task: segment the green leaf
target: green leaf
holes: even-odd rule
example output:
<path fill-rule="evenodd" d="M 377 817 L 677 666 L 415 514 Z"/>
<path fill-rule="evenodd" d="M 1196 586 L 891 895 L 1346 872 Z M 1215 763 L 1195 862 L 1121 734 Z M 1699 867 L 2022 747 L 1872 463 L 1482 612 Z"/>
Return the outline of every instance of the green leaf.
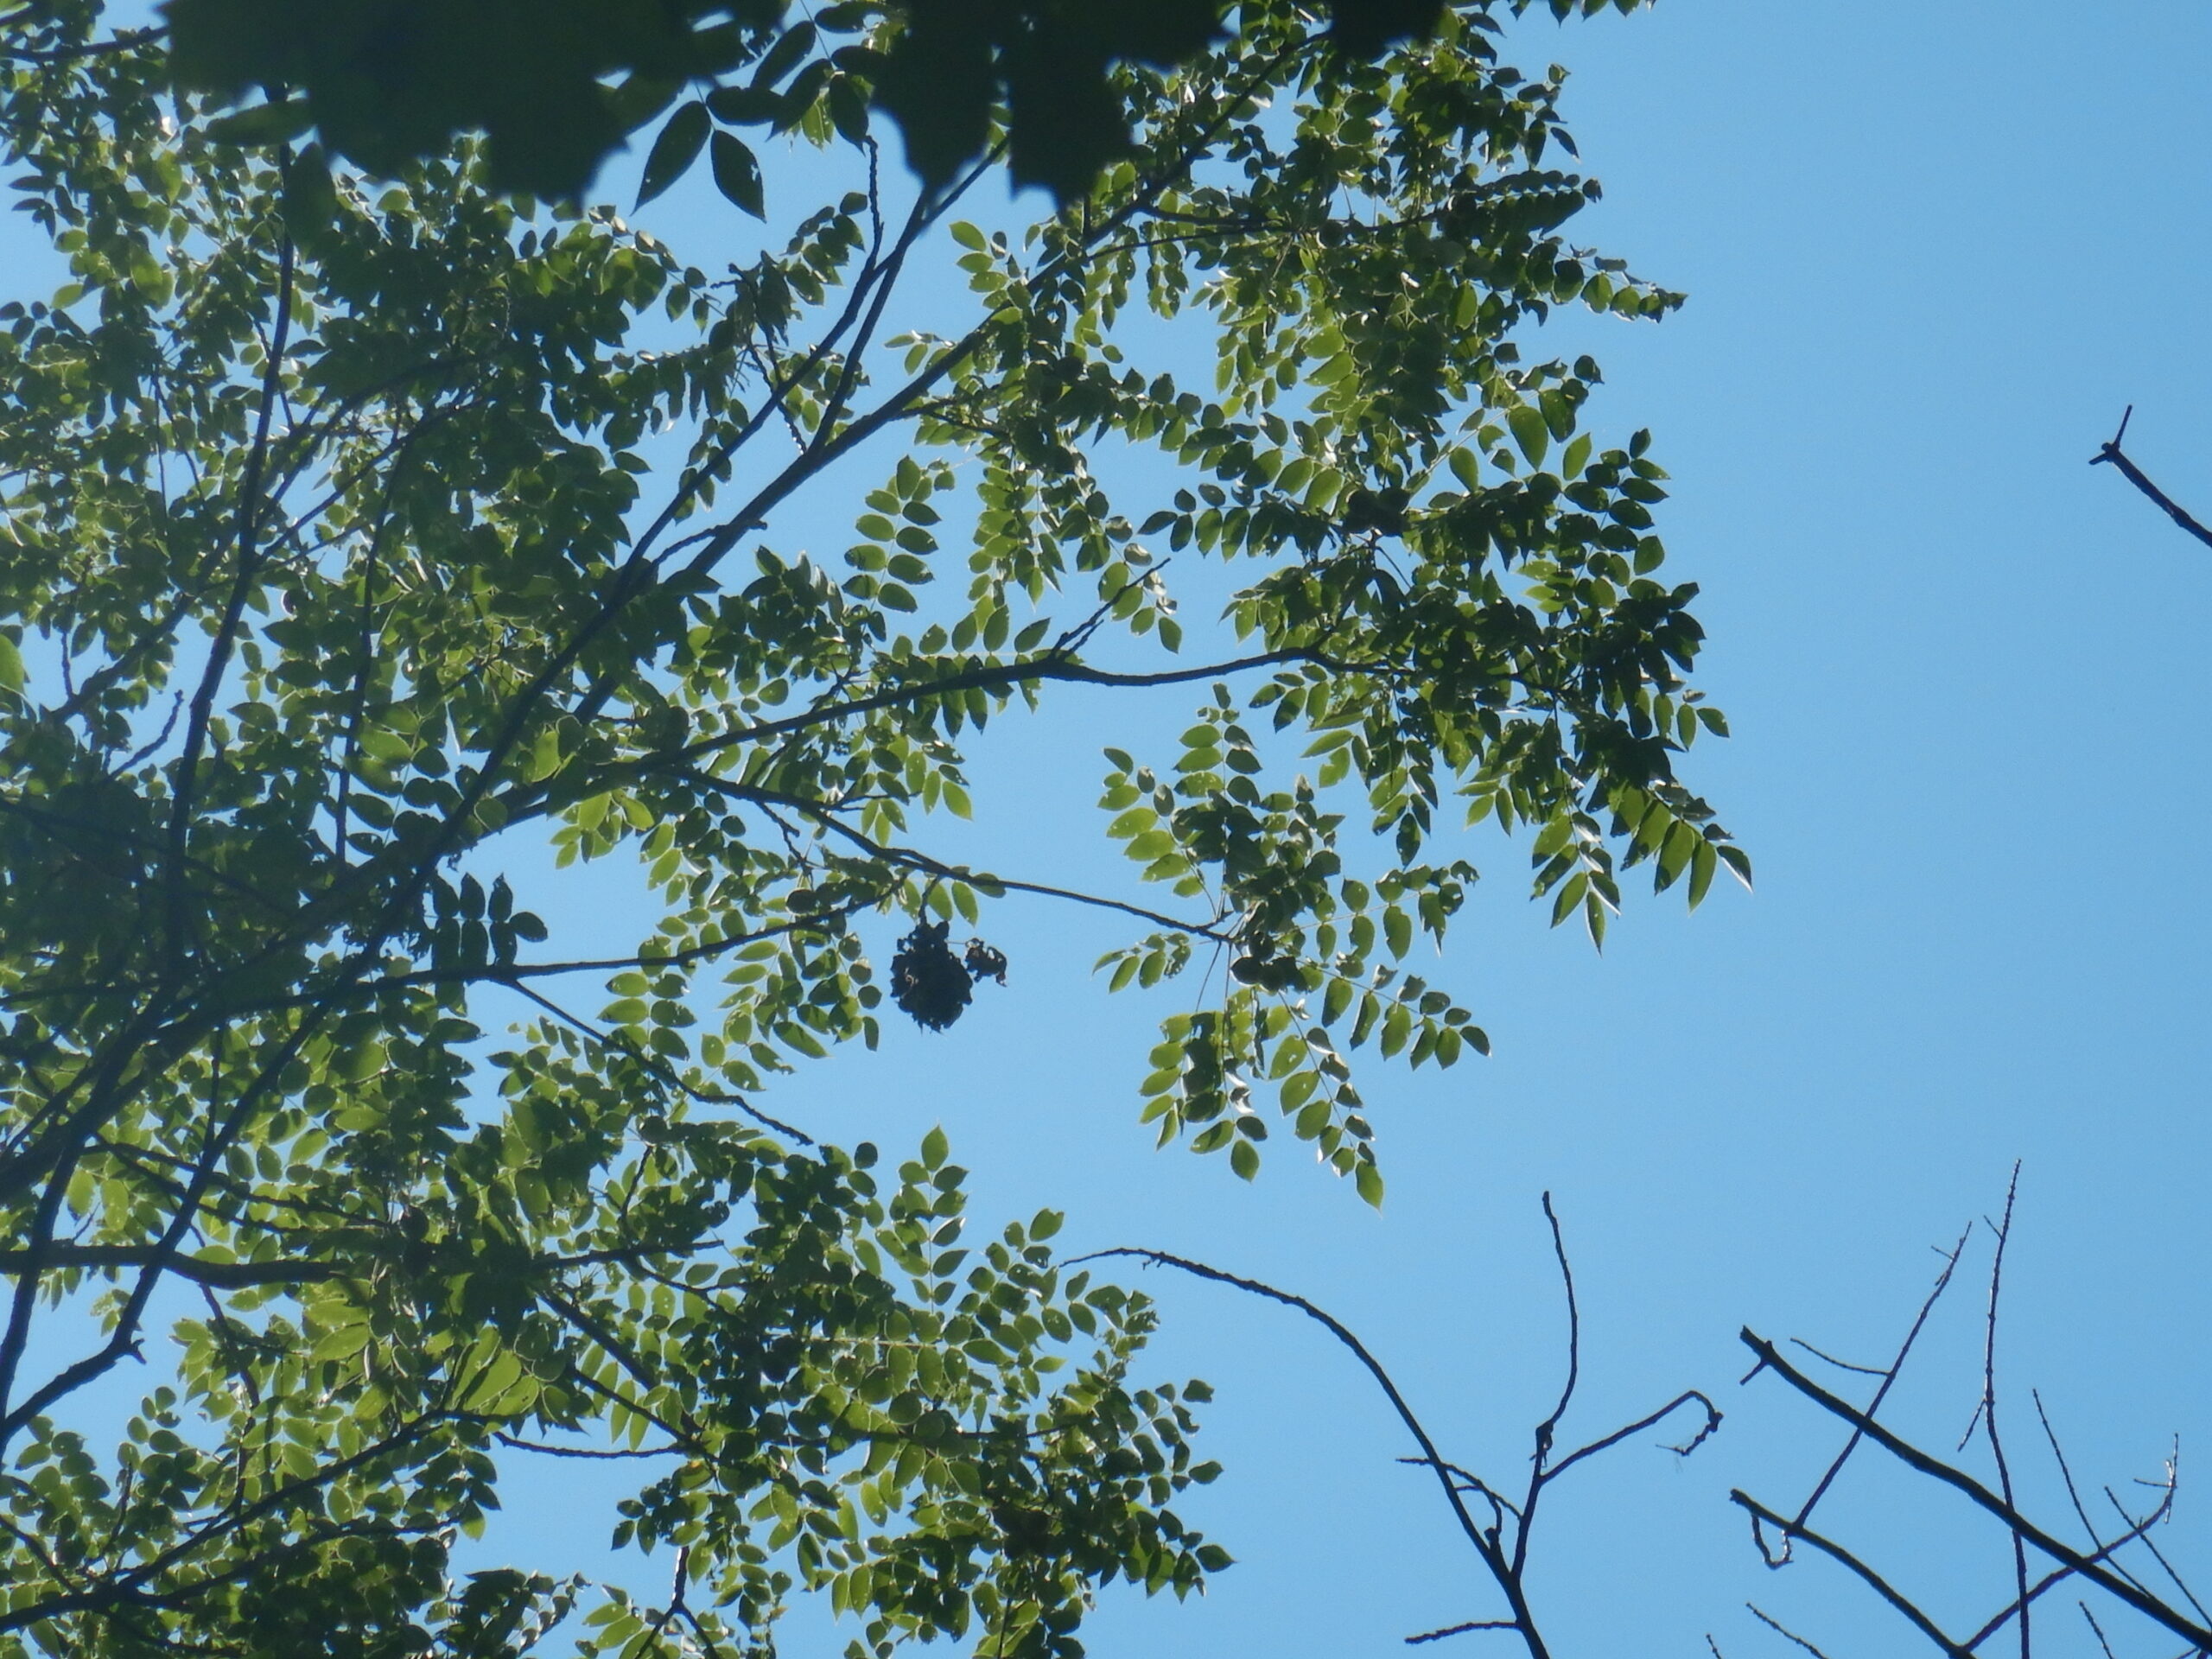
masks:
<path fill-rule="evenodd" d="M 1373 1163 L 1363 1161 L 1354 1170 L 1355 1184 L 1359 1198 L 1372 1207 L 1379 1210 L 1382 1205 L 1384 1195 L 1384 1181 L 1379 1167 Z"/>
<path fill-rule="evenodd" d="M 679 105 L 664 125 L 647 156 L 636 205 L 639 207 L 664 193 L 689 169 L 707 141 L 713 126 L 706 104 L 696 101 Z"/>
<path fill-rule="evenodd" d="M 1709 889 L 1719 862 L 1713 842 L 1700 839 L 1691 857 L 1690 870 L 1691 874 L 1688 896 L 1688 906 L 1694 909 L 1700 904 Z"/>
<path fill-rule="evenodd" d="M 734 124 L 767 124 L 778 119 L 783 109 L 783 97 L 772 90 L 748 86 L 724 86 L 709 93 L 705 100 L 712 115 L 718 120 Z"/>
<path fill-rule="evenodd" d="M 755 218 L 765 218 L 764 187 L 757 159 L 748 147 L 727 132 L 715 131 L 711 137 L 710 160 L 713 175 L 721 195 Z"/>
<path fill-rule="evenodd" d="M 360 1353 L 369 1345 L 374 1332 L 365 1317 L 357 1322 L 337 1325 L 317 1340 L 310 1351 L 310 1358 L 318 1363 L 342 1363 Z"/>
<path fill-rule="evenodd" d="M 213 143 L 251 149 L 288 143 L 313 126 L 313 114 L 306 100 L 296 99 L 270 102 L 210 121 L 205 130 L 206 137 Z"/>
<path fill-rule="evenodd" d="M 1729 868 L 1732 872 L 1748 891 L 1752 887 L 1751 863 L 1749 856 L 1740 848 L 1725 842 L 1715 844 L 1715 851 L 1719 859 Z"/>
<path fill-rule="evenodd" d="M 338 196 L 327 160 L 320 145 L 311 145 L 297 156 L 288 158 L 283 169 L 283 214 L 288 233 L 301 245 L 312 249 L 321 245 L 338 211 Z"/>
<path fill-rule="evenodd" d="M 1550 436 L 1563 442 L 1573 432 L 1575 422 L 1574 404 L 1561 390 L 1554 387 L 1545 389 L 1539 396 L 1539 408 Z M 1541 455 L 1531 455 L 1531 464 L 1541 464 Z"/>
<path fill-rule="evenodd" d="M 1517 446 L 1532 467 L 1541 466 L 1548 451 L 1550 434 L 1542 413 L 1538 410 L 1524 404 L 1516 406 L 1507 411 L 1506 419 Z"/>

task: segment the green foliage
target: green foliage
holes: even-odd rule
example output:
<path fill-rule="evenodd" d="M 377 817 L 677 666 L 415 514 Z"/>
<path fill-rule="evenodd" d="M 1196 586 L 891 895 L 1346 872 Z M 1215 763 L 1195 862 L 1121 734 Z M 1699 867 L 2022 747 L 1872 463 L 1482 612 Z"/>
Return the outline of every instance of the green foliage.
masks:
<path fill-rule="evenodd" d="M 235 112 L 171 92 L 157 42 L 104 35 L 90 3 L 54 3 L 0 21 L 0 121 L 22 208 L 70 264 L 61 293 L 0 308 L 0 1653 L 518 1654 L 575 1606 L 591 1652 L 766 1652 L 791 1594 L 826 1592 L 867 1655 L 942 1635 L 1001 1656 L 1065 1655 L 1100 1584 L 1188 1592 L 1227 1560 L 1176 1519 L 1199 1389 L 1136 1386 L 1147 1305 L 1055 1260 L 1051 1217 L 964 1245 L 961 1173 L 935 1133 L 891 1178 L 800 1131 L 784 1073 L 880 1030 L 893 939 L 948 940 L 1011 893 L 1104 906 L 1138 936 L 1101 964 L 1116 990 L 1185 976 L 1140 1092 L 1147 1122 L 1250 1178 L 1275 1115 L 1371 1203 L 1383 1188 L 1354 1052 L 1447 1066 L 1487 1039 L 1408 959 L 1446 935 L 1473 884 L 1460 818 L 1530 831 L 1537 893 L 1599 934 L 1636 861 L 1697 899 L 1737 852 L 1673 768 L 1698 731 L 1726 728 L 1685 679 L 1701 636 L 1651 527 L 1662 477 L 1638 436 L 1603 450 L 1584 423 L 1597 365 L 1523 359 L 1521 339 L 1557 304 L 1655 318 L 1676 301 L 1560 234 L 1596 187 L 1553 168 L 1560 72 L 1530 80 L 1497 62 L 1489 9 L 1448 9 L 1420 47 L 1347 54 L 1292 6 L 1243 8 L 1236 34 L 1109 71 L 1136 137 L 1069 209 L 1012 234 L 960 221 L 963 188 L 899 191 L 799 27 L 663 128 L 648 194 L 706 151 L 722 193 L 751 215 L 769 206 L 756 156 L 723 128 L 766 119 L 825 148 L 850 176 L 773 248 L 710 275 L 613 214 L 500 196 L 530 137 L 426 105 L 416 125 Z M 1106 859 L 1081 893 L 953 863 L 929 849 L 931 818 L 971 813 L 965 755 L 995 720 L 1043 716 L 1061 684 L 1204 700 L 1174 755 L 1108 754 Z M 674 1554 L 670 1605 L 451 1563 L 515 1458 L 584 1451 L 639 1456 L 621 1540 Z M 648 887 L 635 950 L 613 962 L 562 951 L 554 861 L 634 860 Z M 964 333 L 899 332 L 907 274 L 954 260 L 974 298 Z M 93 1442 L 86 1391 L 143 1355 L 156 1380 L 119 1444 Z M 1217 346 L 1211 392 L 1146 359 L 1147 313 Z M 241 50 L 280 11 L 306 43 L 282 80 L 323 99 L 311 9 L 236 7 Z M 1169 558 L 1234 570 L 1219 621 L 1181 615 Z M 858 499 L 850 546 L 829 560 L 792 545 L 795 514 Z M 1133 449 L 1173 465 L 1165 493 L 1119 482 Z M 995 977 L 1004 960 L 978 939 L 957 971 Z M 864 8 L 830 7 L 817 29 L 874 28 Z M 495 1052 L 479 1022 L 524 1014 Z"/>

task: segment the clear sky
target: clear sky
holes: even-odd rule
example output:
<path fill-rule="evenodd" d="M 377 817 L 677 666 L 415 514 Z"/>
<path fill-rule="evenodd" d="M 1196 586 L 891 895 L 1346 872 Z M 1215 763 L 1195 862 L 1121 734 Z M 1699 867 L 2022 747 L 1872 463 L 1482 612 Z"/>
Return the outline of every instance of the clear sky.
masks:
<path fill-rule="evenodd" d="M 1071 1249 L 1130 1243 L 1180 1252 L 1312 1295 L 1365 1334 L 1455 1458 L 1510 1480 L 1559 1383 L 1564 1330 L 1538 1200 L 1551 1190 L 1567 1225 L 1585 1311 L 1584 1393 L 1567 1433 L 1591 1438 L 1695 1385 L 1729 1413 L 1724 1433 L 1688 1464 L 1635 1443 L 1555 1491 L 1535 1546 L 1537 1605 L 1560 1655 L 1794 1653 L 1743 1610 L 1750 1598 L 1837 1656 L 1910 1651 L 1903 1625 L 1822 1564 L 1764 1571 L 1726 1494 L 1733 1484 L 1791 1508 L 1838 1440 L 1770 1381 L 1739 1389 L 1741 1324 L 1870 1362 L 1897 1341 L 1947 1245 L 2023 1171 L 1999 1362 L 2018 1463 L 2041 1512 L 2062 1513 L 2025 1389 L 2037 1387 L 2094 1496 L 2212 1434 L 2207 1303 L 2208 882 L 2195 842 L 2206 820 L 2212 558 L 2090 457 L 2132 402 L 2131 452 L 2171 491 L 2212 511 L 2210 9 L 2196 0 L 2097 6 L 1671 1 L 1639 17 L 1518 27 L 1510 51 L 1573 67 L 1567 110 L 1606 199 L 1576 230 L 1692 301 L 1658 328 L 1577 321 L 1552 334 L 1606 364 L 1601 425 L 1650 425 L 1675 482 L 1661 524 L 1713 636 L 1700 677 L 1732 719 L 1734 741 L 1697 749 L 1688 769 L 1758 858 L 1758 894 L 1721 888 L 1694 918 L 1673 897 L 1631 904 L 1600 958 L 1526 902 L 1523 852 L 1478 838 L 1485 880 L 1442 969 L 1496 1039 L 1497 1057 L 1440 1077 L 1369 1070 L 1391 1196 L 1379 1217 L 1287 1151 L 1249 1188 L 1214 1161 L 1152 1153 L 1134 1117 L 1141 1055 L 1160 1007 L 1103 999 L 1088 964 L 1122 936 L 1111 922 L 1034 903 L 1001 906 L 985 928 L 1015 968 L 951 1033 L 892 1033 L 880 1054 L 842 1056 L 779 1090 L 777 1106 L 838 1137 L 903 1144 L 940 1121 L 976 1174 L 977 1219 L 1065 1205 Z M 1415 1630 L 1500 1612 L 1372 1386 L 1321 1333 L 1286 1312 L 1152 1274 L 1166 1319 L 1155 1370 L 1215 1382 L 1208 1440 L 1230 1472 L 1186 1510 L 1241 1558 L 1203 1606 L 1109 1599 L 1090 1632 L 1094 1656 L 1380 1659 Z M 1010 721 L 977 751 L 978 861 L 1045 880 L 1084 868 L 1101 744 L 1124 736 L 1127 706 L 1073 694 L 1038 722 Z M 1880 1478 L 1872 1461 L 1823 1510 L 1839 1533 L 1969 1629 L 2004 1600 L 2009 1564 L 1963 1507 Z M 1929 1445 L 1955 1443 L 1978 1396 L 1984 1240 L 1895 1408 Z M 588 1545 L 588 1487 L 563 1470 L 507 1535 Z M 2188 1458 L 2170 1557 L 2212 1563 Z M 2095 1651 L 2070 1597 L 2051 1598 L 2043 1652 Z M 1186 702 L 1135 718 L 1172 733 Z M 789 1650 L 832 1651 L 804 1621 Z"/>
<path fill-rule="evenodd" d="M 1871 1362 L 1899 1337 L 1947 1245 L 2024 1164 L 1999 1363 L 2033 1507 L 2061 1514 L 2025 1390 L 2037 1386 L 2082 1476 L 2118 1488 L 2212 1438 L 2212 1329 L 2207 1299 L 2212 891 L 2196 842 L 2212 813 L 2212 557 L 2090 457 L 2132 402 L 2131 453 L 2170 491 L 2212 515 L 2212 10 L 2202 0 L 1824 4 L 1669 0 L 1646 16 L 1516 28 L 1509 53 L 1572 67 L 1567 113 L 1606 196 L 1576 232 L 1692 299 L 1659 327 L 1578 322 L 1553 333 L 1606 365 L 1601 427 L 1650 426 L 1675 491 L 1660 524 L 1712 636 L 1700 673 L 1737 735 L 1696 748 L 1688 772 L 1757 858 L 1757 895 L 1719 886 L 1700 913 L 1637 893 L 1600 957 L 1528 902 L 1522 849 L 1474 838 L 1485 879 L 1440 969 L 1497 1046 L 1441 1077 L 1371 1065 L 1363 1079 L 1391 1187 L 1379 1216 L 1287 1147 L 1246 1187 L 1221 1161 L 1150 1151 L 1135 1090 L 1159 1004 L 1104 997 L 1089 967 L 1122 932 L 1091 914 L 1009 900 L 984 928 L 1014 967 L 950 1033 L 892 1029 L 880 1053 L 842 1055 L 779 1087 L 770 1107 L 835 1139 L 905 1147 L 941 1121 L 974 1176 L 977 1221 L 1064 1206 L 1070 1249 L 1138 1243 L 1193 1256 L 1313 1296 L 1363 1333 L 1456 1459 L 1511 1480 L 1559 1384 L 1564 1328 L 1538 1195 L 1553 1192 L 1571 1245 L 1584 1309 L 1584 1389 L 1567 1438 L 1593 1437 L 1690 1386 L 1713 1393 L 1727 1426 L 1687 1464 L 1640 1440 L 1579 1472 L 1538 1530 L 1536 1603 L 1560 1656 L 1794 1653 L 1742 1609 L 1751 1598 L 1838 1656 L 1912 1651 L 1903 1626 L 1821 1564 L 1764 1573 L 1726 1494 L 1733 1484 L 1789 1507 L 1838 1442 L 1770 1381 L 1738 1389 L 1741 1324 Z M 1096 1659 L 1381 1659 L 1413 1631 L 1501 1611 L 1368 1381 L 1322 1334 L 1284 1311 L 1152 1273 L 1166 1321 L 1149 1370 L 1214 1382 L 1206 1440 L 1229 1472 L 1184 1510 L 1240 1557 L 1202 1605 L 1108 1598 L 1087 1638 Z M 1050 719 L 995 725 L 975 757 L 980 861 L 1048 880 L 1100 835 L 1095 758 L 1123 706 L 1067 692 Z M 1835 1529 L 1966 1623 L 2002 1602 L 2007 1565 L 1963 1506 L 1875 1478 L 1872 1462 L 1834 1500 Z M 1902 1397 L 1897 1421 L 1941 1447 L 1965 1431 L 1978 1389 L 1984 1243 Z M 607 1524 L 594 1476 L 566 1465 L 518 1489 L 493 1546 L 533 1564 L 593 1566 Z M 2187 1457 L 2169 1556 L 2212 1566 L 2207 1497 Z M 2050 1656 L 2096 1650 L 2069 1596 L 2052 1598 Z M 534 898 L 559 929 L 592 905 L 589 875 Z M 1482 1659 L 1511 1638 L 1473 1634 L 1440 1646 Z M 806 1620 L 785 1651 L 835 1651 Z"/>

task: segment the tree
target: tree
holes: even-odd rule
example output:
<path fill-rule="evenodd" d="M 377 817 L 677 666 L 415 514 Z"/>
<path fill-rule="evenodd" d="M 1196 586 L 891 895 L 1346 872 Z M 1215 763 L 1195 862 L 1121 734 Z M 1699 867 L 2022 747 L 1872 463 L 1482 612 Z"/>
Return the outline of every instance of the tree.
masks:
<path fill-rule="evenodd" d="M 676 1550 L 669 1605 L 598 1599 L 588 1637 L 601 1651 L 764 1652 L 795 1588 L 858 1615 L 857 1653 L 950 1634 L 995 1656 L 1066 1654 L 1095 1586 L 1118 1577 L 1185 1594 L 1227 1559 L 1175 1517 L 1202 1389 L 1136 1386 L 1148 1303 L 1052 1255 L 1052 1213 L 963 1247 L 963 1174 L 939 1133 L 894 1160 L 810 1137 L 775 1079 L 899 1012 L 943 1028 L 1004 959 L 951 933 L 1014 891 L 1109 908 L 1137 934 L 1103 963 L 1115 990 L 1192 973 L 1198 1005 L 1166 1020 L 1141 1090 L 1147 1123 L 1250 1178 L 1269 1127 L 1246 1075 L 1268 1080 L 1288 1129 L 1376 1203 L 1382 1182 L 1349 1051 L 1447 1065 L 1486 1042 L 1467 1011 L 1400 964 L 1420 933 L 1441 940 L 1475 871 L 1436 840 L 1440 810 L 1531 831 L 1536 891 L 1600 938 L 1629 864 L 1698 898 L 1742 857 L 1673 766 L 1719 716 L 1685 681 L 1701 635 L 1650 527 L 1662 480 L 1642 435 L 1602 450 L 1581 426 L 1596 364 L 1522 360 L 1514 335 L 1560 303 L 1650 319 L 1677 300 L 1560 235 L 1596 187 L 1554 168 L 1559 84 L 1500 64 L 1488 5 L 1454 9 L 1422 47 L 1349 60 L 1293 5 L 1260 7 L 1180 67 L 1116 69 L 1141 142 L 1071 206 L 1011 236 L 957 219 L 988 159 L 941 188 L 888 180 L 861 123 L 810 111 L 793 126 L 850 177 L 760 257 L 712 276 L 610 213 L 503 198 L 468 137 L 371 181 L 169 90 L 159 40 L 108 33 L 89 0 L 9 13 L 0 118 L 24 207 L 73 268 L 60 295 L 1 308 L 0 726 L 0 1205 L 10 1292 L 0 1339 L 0 1652 L 504 1655 L 528 1649 L 581 1592 L 521 1570 L 455 1579 L 448 1560 L 513 1455 L 635 1456 L 648 1471 L 620 1535 Z M 1105 829 L 1151 901 L 962 868 L 928 850 L 929 816 L 968 812 L 962 746 L 1062 686 L 1200 689 L 1179 754 L 1107 753 Z M 550 839 L 562 861 L 634 855 L 656 895 L 635 952 L 614 961 L 563 956 L 512 860 Z M 1123 323 L 1141 305 L 1211 328 L 1219 391 L 1191 392 Z M 975 315 L 957 337 L 895 332 L 913 270 L 957 259 Z M 1167 556 L 1249 563 L 1224 625 L 1183 633 Z M 874 476 L 841 559 L 798 551 L 777 526 Z M 90 1436 L 91 1391 L 143 1357 L 158 1378 L 120 1445 Z M 1115 481 L 1130 445 L 1179 469 L 1165 497 Z M 477 1018 L 505 997 L 536 1014 L 492 1053 Z M 721 183 L 756 208 L 750 160 L 715 135 Z"/>

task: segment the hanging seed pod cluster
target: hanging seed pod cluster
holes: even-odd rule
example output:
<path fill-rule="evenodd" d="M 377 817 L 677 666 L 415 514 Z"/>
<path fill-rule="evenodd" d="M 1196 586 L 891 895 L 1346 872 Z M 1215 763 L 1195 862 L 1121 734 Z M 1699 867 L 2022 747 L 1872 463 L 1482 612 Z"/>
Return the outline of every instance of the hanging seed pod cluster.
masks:
<path fill-rule="evenodd" d="M 920 923 L 899 941 L 891 968 L 892 996 L 895 1004 L 928 1030 L 945 1030 L 957 1020 L 971 1001 L 973 984 L 987 977 L 1003 986 L 1007 965 L 1004 953 L 979 939 L 969 939 L 963 956 L 956 957 L 948 943 L 949 922 Z"/>

